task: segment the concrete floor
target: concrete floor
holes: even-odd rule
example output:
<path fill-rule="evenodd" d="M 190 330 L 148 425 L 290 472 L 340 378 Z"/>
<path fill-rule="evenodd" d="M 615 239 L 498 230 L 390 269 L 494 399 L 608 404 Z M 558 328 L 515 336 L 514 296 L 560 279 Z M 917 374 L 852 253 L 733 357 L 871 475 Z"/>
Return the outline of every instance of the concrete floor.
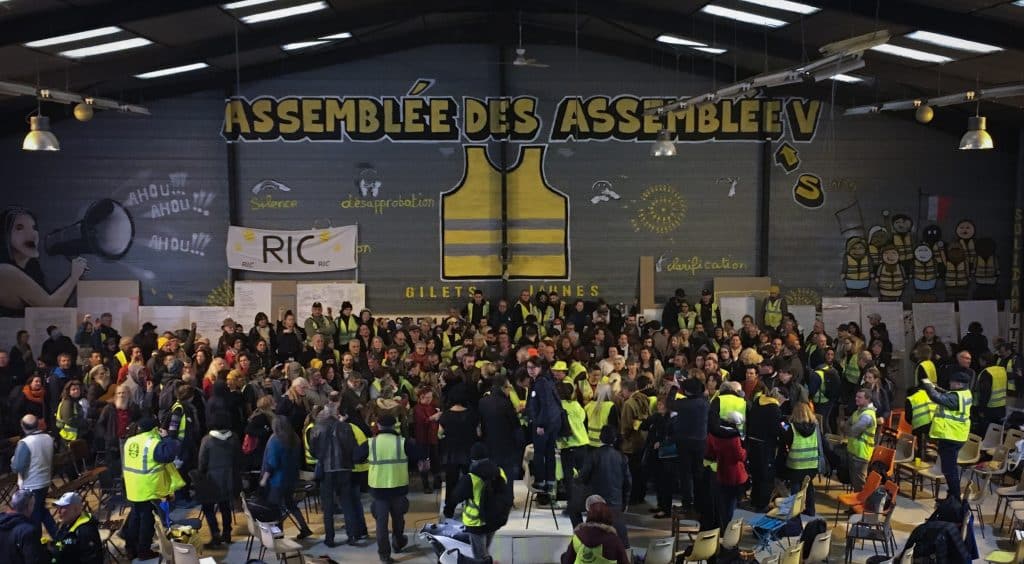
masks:
<path fill-rule="evenodd" d="M 517 509 L 513 510 L 508 524 L 496 536 L 492 551 L 497 562 L 557 562 L 557 556 L 568 542 L 571 528 L 568 518 L 556 512 L 558 527 L 556 531 L 550 510 L 536 507 L 531 514 L 530 527 L 526 530 L 523 509 L 526 489 L 520 482 L 517 486 Z M 430 547 L 415 534 L 425 524 L 438 522 L 440 501 L 438 494 L 411 493 L 410 510 L 406 519 L 406 530 L 411 544 L 403 553 L 394 555 L 397 562 L 410 563 L 425 563 L 438 561 Z M 302 542 L 307 562 L 319 557 L 329 557 L 337 562 L 378 563 L 373 537 L 374 523 L 371 515 L 366 515 L 372 538 L 356 547 L 343 546 L 328 548 L 322 544 L 322 515 L 311 512 L 311 526 L 317 534 Z M 916 501 L 910 499 L 909 492 L 901 492 L 892 522 L 897 544 L 901 549 L 913 528 L 925 521 L 934 508 L 930 486 L 919 492 Z M 827 519 L 828 526 L 834 531 L 831 561 L 842 562 L 845 538 L 846 514 L 841 514 L 838 524 L 834 522 L 837 495 L 844 492 L 835 481 L 828 490 L 819 480 L 816 507 L 819 516 Z M 645 549 L 652 540 L 669 537 L 670 520 L 651 518 L 646 506 L 632 509 L 627 515 L 631 543 L 636 552 Z M 988 494 L 982 500 L 982 512 L 985 525 L 975 522 L 975 533 L 982 558 L 996 548 L 1009 549 L 1009 531 L 993 531 L 991 524 L 996 502 L 995 494 Z M 245 524 L 239 520 L 234 525 L 234 542 L 225 550 L 207 550 L 202 556 L 212 557 L 218 562 L 246 562 Z M 862 563 L 875 554 L 870 542 L 854 551 L 852 562 Z M 742 546 L 752 545 L 754 538 L 749 527 L 745 527 Z M 736 515 L 748 522 L 758 514 L 738 510 Z M 286 522 L 285 532 L 290 538 L 298 532 L 291 522 Z M 198 508 L 187 512 L 176 512 L 173 517 L 198 516 Z M 339 532 L 336 539 L 343 542 L 345 533 Z M 768 554 L 760 553 L 756 556 L 760 559 Z M 945 495 L 943 487 L 940 497 Z"/>

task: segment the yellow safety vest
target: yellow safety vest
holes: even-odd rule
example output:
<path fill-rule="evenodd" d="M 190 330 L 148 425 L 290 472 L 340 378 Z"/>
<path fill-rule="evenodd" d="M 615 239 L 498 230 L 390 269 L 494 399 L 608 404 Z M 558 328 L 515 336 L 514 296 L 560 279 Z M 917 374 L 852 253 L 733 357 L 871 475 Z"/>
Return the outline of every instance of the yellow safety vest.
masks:
<path fill-rule="evenodd" d="M 461 517 L 463 524 L 468 527 L 478 527 L 486 525 L 480 514 L 480 506 L 482 502 L 482 497 L 483 489 L 485 484 L 484 480 L 470 471 L 469 476 L 471 480 L 472 488 L 472 494 L 470 498 L 466 500 Z M 502 480 L 507 482 L 506 476 L 503 470 L 499 468 L 499 472 Z"/>
<path fill-rule="evenodd" d="M 942 439 L 959 442 L 965 442 L 968 438 L 970 427 L 970 409 L 973 398 L 970 390 L 953 390 L 958 399 L 958 406 L 956 410 L 951 410 L 940 404 L 937 410 L 930 429 L 930 437 L 936 439 Z"/>
<path fill-rule="evenodd" d="M 786 465 L 788 468 L 796 470 L 809 470 L 818 468 L 818 457 L 819 449 L 817 432 L 813 433 L 809 436 L 805 437 L 794 429 L 793 442 L 788 455 Z"/>
<path fill-rule="evenodd" d="M 357 336 L 359 323 L 357 317 L 354 315 L 350 315 L 346 323 L 340 314 L 337 319 L 338 333 L 338 342 L 342 345 L 346 345 L 349 341 Z"/>
<path fill-rule="evenodd" d="M 155 460 L 155 450 L 161 439 L 155 430 L 147 432 L 138 434 L 126 440 L 122 457 L 123 463 L 123 475 L 126 496 L 129 501 L 140 502 L 158 499 L 165 487 L 163 465 Z"/>
<path fill-rule="evenodd" d="M 588 430 L 586 424 L 586 413 L 584 408 L 578 401 L 572 400 L 562 400 L 561 405 L 566 412 L 571 432 L 570 436 L 557 439 L 557 446 L 562 449 L 588 445 L 589 441 Z"/>
<path fill-rule="evenodd" d="M 474 308 L 479 307 L 472 301 L 470 301 L 467 306 L 467 321 L 472 323 L 474 316 Z M 485 301 L 480 305 L 481 312 L 480 319 L 487 319 L 489 315 L 489 302 Z"/>
<path fill-rule="evenodd" d="M 864 461 L 870 461 L 875 443 L 875 438 L 877 423 L 877 419 L 876 410 L 872 408 L 863 408 L 855 412 L 851 418 L 850 423 L 851 425 L 860 420 L 864 414 L 870 414 L 871 423 L 861 434 L 855 437 L 849 437 L 847 444 L 847 452 L 854 457 Z"/>
<path fill-rule="evenodd" d="M 603 553 L 604 545 L 600 544 L 594 547 L 586 546 L 579 537 L 574 534 L 571 540 L 573 546 L 576 553 L 576 558 L 573 564 L 617 564 L 617 560 L 612 560 L 604 557 Z"/>
<path fill-rule="evenodd" d="M 987 407 L 1002 407 L 1006 406 L 1007 379 L 1007 372 L 1005 368 L 997 366 L 989 366 L 983 372 L 987 372 L 991 375 L 992 381 L 991 393 Z"/>
<path fill-rule="evenodd" d="M 648 401 L 651 412 L 651 413 L 655 413 L 656 411 L 657 401 L 657 397 L 655 396 L 648 396 Z"/>
<path fill-rule="evenodd" d="M 383 433 L 370 440 L 368 463 L 369 467 L 368 482 L 369 487 L 377 489 L 386 489 L 407 486 L 409 482 L 408 473 L 408 462 L 405 452 L 405 438 L 389 433 Z"/>
<path fill-rule="evenodd" d="M 693 331 L 695 327 L 697 319 L 697 314 L 693 311 L 689 311 L 686 313 L 679 313 L 677 316 L 677 322 L 681 330 L 684 328 L 688 330 Z"/>
<path fill-rule="evenodd" d="M 349 423 L 357 445 L 361 445 L 367 442 L 367 438 L 362 429 L 353 423 Z M 369 462 L 366 462 L 354 464 L 353 472 L 367 472 L 369 468 Z"/>
<path fill-rule="evenodd" d="M 925 360 L 918 363 L 918 368 L 923 369 L 927 377 L 931 382 L 936 383 L 938 379 L 937 378 L 937 368 L 932 360 Z"/>
<path fill-rule="evenodd" d="M 578 361 L 573 361 L 569 367 L 569 371 L 568 376 L 571 381 L 575 382 L 577 378 L 580 374 L 585 374 L 587 370 L 585 365 Z"/>
<path fill-rule="evenodd" d="M 1010 376 L 1014 374 L 1014 361 L 1013 357 L 1009 357 L 1005 362 L 1004 367 L 1008 375 L 1007 386 L 1008 391 L 1016 393 L 1017 387 L 1016 379 L 1017 378 Z"/>
<path fill-rule="evenodd" d="M 914 261 L 914 279 L 921 281 L 931 281 L 937 278 L 936 262 L 933 259 L 926 262 L 922 262 L 916 259 Z"/>
<path fill-rule="evenodd" d="M 181 410 L 181 414 L 177 431 L 177 436 L 178 440 L 185 440 L 187 424 L 186 410 L 183 404 L 179 401 L 175 401 L 171 408 L 172 417 L 176 410 Z"/>
<path fill-rule="evenodd" d="M 711 324 L 717 326 L 718 322 L 717 318 L 719 317 L 719 308 L 717 302 L 710 302 L 711 310 Z M 694 309 L 697 315 L 698 320 L 702 319 L 703 303 L 699 301 L 694 305 Z M 705 331 L 710 331 L 711 329 L 705 326 Z"/>
<path fill-rule="evenodd" d="M 846 362 L 844 368 L 844 376 L 848 382 L 858 385 L 860 384 L 861 376 L 861 371 L 857 359 L 857 355 L 850 354 Z"/>
<path fill-rule="evenodd" d="M 913 258 L 913 251 L 914 247 L 911 233 L 893 233 L 892 238 L 892 242 L 898 253 L 900 261 L 908 261 Z"/>
<path fill-rule="evenodd" d="M 528 146 L 521 148 L 519 161 L 504 172 L 491 164 L 484 145 L 465 145 L 465 170 L 461 183 L 441 197 L 442 277 L 448 279 L 493 279 L 502 277 L 502 208 L 506 210 L 506 233 L 511 257 L 507 265 L 507 275 L 515 277 L 546 279 L 559 279 L 568 277 L 568 197 L 548 186 L 543 173 L 544 146 Z M 506 191 L 502 189 L 504 175 Z M 501 200 L 504 191 L 507 200 Z M 540 322 L 540 312 L 535 312 Z"/>
<path fill-rule="evenodd" d="M 119 351 L 114 355 L 118 362 L 120 367 L 125 366 L 128 362 L 127 356 L 125 352 L 121 350 L 117 350 Z"/>
<path fill-rule="evenodd" d="M 313 454 L 311 448 L 311 432 L 314 426 L 314 422 L 306 423 L 306 425 L 303 430 L 304 459 L 306 464 L 311 467 L 317 465 L 317 460 Z"/>
<path fill-rule="evenodd" d="M 76 440 L 78 438 L 79 430 L 75 427 L 70 426 L 71 421 L 64 421 L 59 418 L 60 410 L 59 405 L 56 413 L 57 417 L 56 423 L 59 430 L 59 436 L 68 442 Z M 80 406 L 76 400 L 70 400 L 72 403 L 72 418 L 79 413 Z"/>
<path fill-rule="evenodd" d="M 879 266 L 876 274 L 878 287 L 881 297 L 895 298 L 900 296 L 905 288 L 906 282 L 905 276 L 902 268 L 898 265 L 891 265 L 883 264 Z"/>
<path fill-rule="evenodd" d="M 744 417 L 744 421 L 738 425 L 738 429 L 741 435 L 745 435 L 746 402 L 743 398 L 730 394 L 718 395 L 719 405 L 719 417 L 724 419 L 727 414 L 731 412 L 738 412 Z"/>
<path fill-rule="evenodd" d="M 442 359 L 446 361 L 451 361 L 456 345 L 461 344 L 462 338 L 456 334 L 457 335 L 450 335 L 446 332 L 443 332 L 441 336 L 441 342 L 442 346 L 441 355 Z"/>
<path fill-rule="evenodd" d="M 937 410 L 937 405 L 931 401 L 925 390 L 921 389 L 908 397 L 907 399 L 911 406 L 911 425 L 913 429 L 917 429 L 923 426 L 931 423 Z"/>
<path fill-rule="evenodd" d="M 608 423 L 609 416 L 614 403 L 610 401 L 594 401 L 587 404 L 585 410 L 587 421 L 587 428 L 589 441 L 589 445 L 593 447 L 599 447 L 602 445 L 600 438 L 601 429 Z"/>
<path fill-rule="evenodd" d="M 947 260 L 946 265 L 946 287 L 967 287 L 969 280 L 969 264 L 966 260 L 956 264 Z"/>
<path fill-rule="evenodd" d="M 769 298 L 765 300 L 764 307 L 764 322 L 770 327 L 774 328 L 780 326 L 782 319 L 782 302 L 781 298 L 774 300 L 774 301 Z"/>
<path fill-rule="evenodd" d="M 870 279 L 870 261 L 868 255 L 858 259 L 848 254 L 846 256 L 846 270 L 844 278 L 848 280 L 862 281 Z"/>
<path fill-rule="evenodd" d="M 812 372 L 820 377 L 821 382 L 812 400 L 815 405 L 824 404 L 831 402 L 826 394 L 826 372 L 822 369 L 817 369 Z"/>
<path fill-rule="evenodd" d="M 987 259 L 980 257 L 976 257 L 975 272 L 975 278 L 977 283 L 982 284 L 996 284 L 998 276 L 998 268 L 995 255 Z"/>

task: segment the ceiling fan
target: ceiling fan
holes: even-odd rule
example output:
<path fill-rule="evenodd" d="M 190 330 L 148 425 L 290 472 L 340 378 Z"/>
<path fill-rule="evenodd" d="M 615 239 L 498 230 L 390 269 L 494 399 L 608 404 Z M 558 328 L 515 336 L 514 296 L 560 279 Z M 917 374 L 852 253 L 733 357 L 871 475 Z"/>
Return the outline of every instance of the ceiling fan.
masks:
<path fill-rule="evenodd" d="M 549 64 L 540 63 L 535 59 L 526 57 L 526 50 L 523 44 L 521 14 L 518 26 L 518 44 L 515 50 L 516 57 L 511 61 L 499 63 L 523 67 L 548 68 Z"/>

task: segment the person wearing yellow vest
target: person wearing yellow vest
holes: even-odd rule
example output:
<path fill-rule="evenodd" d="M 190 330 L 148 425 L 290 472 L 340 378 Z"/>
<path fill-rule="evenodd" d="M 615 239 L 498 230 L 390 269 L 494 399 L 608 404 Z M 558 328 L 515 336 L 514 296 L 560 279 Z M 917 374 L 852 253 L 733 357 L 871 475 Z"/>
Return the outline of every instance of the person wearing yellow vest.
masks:
<path fill-rule="evenodd" d="M 996 346 L 997 354 L 998 352 L 997 364 L 1005 369 L 1007 373 L 1007 393 L 1019 398 L 1024 390 L 1024 381 L 1022 381 L 1022 369 L 1024 365 L 1021 361 L 1020 355 L 1014 353 L 1013 348 L 1009 342 L 1003 341 Z"/>
<path fill-rule="evenodd" d="M 869 462 L 873 454 L 877 424 L 876 408 L 871 401 L 872 393 L 870 389 L 862 388 L 856 392 L 854 398 L 856 409 L 847 422 L 845 433 L 847 440 L 846 449 L 839 455 L 849 470 L 850 484 L 854 491 L 858 492 L 862 490 L 866 480 Z"/>
<path fill-rule="evenodd" d="M 931 401 L 923 387 L 913 386 L 907 389 L 907 395 L 904 406 L 904 418 L 913 429 L 913 433 L 916 438 L 915 455 L 917 459 L 925 459 L 927 442 L 930 430 L 931 423 L 937 410 L 937 405 Z"/>
<path fill-rule="evenodd" d="M 385 415 L 378 420 L 379 434 L 357 448 L 355 452 L 355 460 L 359 462 L 366 461 L 369 465 L 368 483 L 373 500 L 372 511 L 376 524 L 376 535 L 378 555 L 382 563 L 393 563 L 392 552 L 401 552 L 408 543 L 408 537 L 404 534 L 405 516 L 409 509 L 408 493 L 409 475 L 408 470 L 410 459 L 414 458 L 414 445 L 399 435 L 395 429 L 397 422 L 393 416 Z M 389 543 L 389 517 L 392 530 Z"/>
<path fill-rule="evenodd" d="M 618 429 L 618 409 L 612 399 L 612 387 L 606 383 L 598 386 L 593 399 L 584 408 L 586 419 L 586 426 L 588 435 L 589 447 L 596 448 L 601 447 L 600 436 L 601 430 L 606 424 Z"/>
<path fill-rule="evenodd" d="M 464 503 L 461 518 L 469 536 L 474 558 L 478 560 L 490 559 L 489 548 L 495 534 L 501 523 L 488 523 L 485 518 L 483 507 L 483 501 L 485 489 L 489 491 L 492 483 L 499 479 L 507 485 L 507 475 L 489 457 L 489 451 L 484 443 L 475 442 L 470 449 L 470 463 L 468 471 L 460 477 L 453 495 L 453 503 Z"/>
<path fill-rule="evenodd" d="M 986 351 L 980 355 L 980 365 L 982 369 L 975 382 L 973 391 L 974 403 L 974 432 L 983 436 L 989 424 L 1002 424 L 1006 414 L 1007 382 L 1008 377 L 1006 369 L 995 362 L 995 356 L 990 352 Z"/>
<path fill-rule="evenodd" d="M 53 564 L 103 564 L 106 554 L 99 533 L 98 523 L 90 514 L 84 511 L 84 504 L 80 494 L 73 492 L 67 492 L 54 502 L 60 527 L 51 547 L 52 560 Z"/>
<path fill-rule="evenodd" d="M 329 547 L 338 546 L 335 540 L 334 517 L 337 509 L 335 499 L 341 500 L 341 510 L 344 515 L 348 545 L 354 545 L 359 537 L 366 534 L 366 525 L 359 497 L 359 485 L 353 480 L 354 454 L 358 445 L 353 426 L 347 421 L 348 417 L 339 412 L 340 394 L 333 391 L 321 414 L 317 418 L 310 437 L 311 453 L 316 461 L 316 475 L 319 481 L 321 502 L 323 509 L 325 532 L 324 544 Z"/>
<path fill-rule="evenodd" d="M 707 289 L 702 290 L 700 301 L 697 302 L 694 307 L 698 317 L 698 322 L 702 324 L 705 328 L 718 327 L 722 326 L 721 312 L 717 303 L 713 301 L 712 292 Z"/>
<path fill-rule="evenodd" d="M 60 402 L 56 414 L 56 425 L 60 436 L 66 446 L 87 432 L 87 424 L 84 411 L 80 402 L 82 398 L 82 386 L 78 380 L 72 380 L 65 383 Z"/>
<path fill-rule="evenodd" d="M 463 318 L 473 327 L 479 327 L 481 322 L 489 319 L 490 315 L 490 303 L 485 298 L 482 291 L 478 288 L 474 290 L 472 299 L 467 304 L 462 313 Z"/>
<path fill-rule="evenodd" d="M 950 375 L 950 391 L 939 390 L 930 380 L 923 380 L 922 384 L 931 400 L 936 403 L 938 407 L 931 425 L 929 436 L 936 441 L 943 475 L 945 476 L 948 490 L 948 496 L 955 500 L 960 500 L 960 475 L 957 460 L 959 451 L 968 437 L 970 430 L 970 414 L 973 401 L 972 394 L 967 388 L 970 382 L 970 372 L 960 367 Z"/>
<path fill-rule="evenodd" d="M 169 490 L 168 466 L 174 461 L 179 449 L 178 441 L 168 436 L 164 429 L 156 429 L 157 421 L 147 415 L 138 422 L 139 433 L 127 439 L 124 444 L 122 452 L 123 477 L 126 497 L 132 506 L 124 534 L 126 553 L 129 559 L 139 558 L 146 561 L 161 556 L 150 549 L 154 536 L 155 522 L 153 513 L 160 501 L 171 494 Z"/>
<path fill-rule="evenodd" d="M 769 290 L 769 296 L 764 300 L 762 316 L 763 327 L 774 329 L 780 326 L 784 317 L 788 312 L 788 307 L 784 297 L 780 297 L 780 288 L 776 285 L 772 285 Z"/>
<path fill-rule="evenodd" d="M 589 440 L 589 436 L 586 423 L 587 417 L 585 409 L 575 398 L 575 387 L 566 381 L 557 386 L 562 407 L 565 411 L 570 428 L 570 432 L 567 436 L 559 438 L 556 443 L 560 451 L 560 457 L 566 489 L 566 499 L 572 499 L 576 470 L 581 467 Z"/>
<path fill-rule="evenodd" d="M 711 400 L 709 422 L 711 427 L 715 427 L 717 422 L 723 420 L 728 413 L 732 412 L 736 412 L 743 416 L 737 428 L 741 436 L 745 436 L 746 432 L 745 424 L 747 413 L 747 406 L 745 398 L 742 395 L 742 387 L 739 382 L 731 381 L 721 383 L 718 396 Z"/>
<path fill-rule="evenodd" d="M 915 347 L 913 355 L 918 361 L 915 370 L 915 378 L 918 383 L 926 378 L 934 382 L 938 382 L 938 372 L 937 367 L 933 359 L 933 349 L 928 345 L 924 344 L 920 344 Z"/>
<path fill-rule="evenodd" d="M 574 531 L 566 551 L 561 556 L 560 561 L 564 564 L 630 564 L 631 560 L 630 554 L 614 527 L 614 519 L 611 506 L 599 495 L 591 495 L 585 501 L 587 519 L 586 523 L 580 522 L 574 525 Z"/>
<path fill-rule="evenodd" d="M 822 435 L 816 421 L 815 415 L 809 404 L 801 402 L 794 405 L 789 424 L 785 426 L 782 435 L 782 444 L 788 451 L 785 464 L 785 476 L 790 485 L 790 493 L 797 493 L 801 487 L 804 478 L 809 478 L 804 514 L 815 516 L 815 503 L 813 481 L 819 470 L 819 451 L 823 446 L 821 442 Z"/>
<path fill-rule="evenodd" d="M 336 332 L 337 341 L 340 347 L 347 347 L 348 342 L 353 339 L 357 338 L 359 325 L 359 318 L 353 314 L 353 304 L 348 301 L 344 301 L 341 307 L 341 311 L 339 315 L 336 319 L 337 327 L 337 334 Z"/>

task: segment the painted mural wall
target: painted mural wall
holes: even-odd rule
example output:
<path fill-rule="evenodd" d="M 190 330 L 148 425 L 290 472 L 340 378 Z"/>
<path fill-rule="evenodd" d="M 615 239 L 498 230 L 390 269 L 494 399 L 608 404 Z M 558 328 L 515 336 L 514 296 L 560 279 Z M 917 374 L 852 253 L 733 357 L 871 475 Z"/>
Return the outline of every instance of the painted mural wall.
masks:
<path fill-rule="evenodd" d="M 237 144 L 237 227 L 296 231 L 358 224 L 358 271 L 289 274 L 235 271 L 236 278 L 357 279 L 367 284 L 367 304 L 380 312 L 433 312 L 465 300 L 475 286 L 494 296 L 504 277 L 512 288 L 555 289 L 568 298 L 630 301 L 637 291 L 639 255 L 656 258 L 656 294 L 660 300 L 678 286 L 695 295 L 716 276 L 757 274 L 761 139 L 770 139 L 772 158 L 768 272 L 795 298 L 865 291 L 878 296 L 878 280 L 912 289 L 931 274 L 935 290 L 918 292 L 920 299 L 946 299 L 946 273 L 959 280 L 958 253 L 965 256 L 973 294 L 992 239 L 998 264 L 1009 265 L 1013 163 L 1007 153 L 969 154 L 957 152 L 951 136 L 889 117 L 841 118 L 820 101 L 778 97 L 725 102 L 671 115 L 667 126 L 680 137 L 678 157 L 651 159 L 650 144 L 663 124 L 641 113 L 673 94 L 695 94 L 711 88 L 709 80 L 616 58 L 562 48 L 530 49 L 549 68 L 512 68 L 503 94 L 492 49 L 431 45 L 415 50 L 243 84 L 237 99 L 209 93 L 151 103 L 153 118 L 100 115 L 90 124 L 62 121 L 54 127 L 65 148 L 60 154 L 25 155 L 11 136 L 0 146 L 0 161 L 16 188 L 3 191 L 2 204 L 31 210 L 39 234 L 35 248 L 18 242 L 0 262 L 16 263 L 0 273 L 28 277 L 51 293 L 83 264 L 64 257 L 82 256 L 88 264 L 87 279 L 140 279 L 145 305 L 201 304 L 230 276 L 225 262 L 228 192 L 226 140 Z M 127 250 L 61 248 L 44 242 L 50 231 L 79 221 L 97 201 L 106 213 L 129 214 L 134 230 Z M 502 189 L 506 192 L 508 261 L 502 266 Z M 991 291 L 1003 292 L 1009 276 L 1000 270 Z M 23 259 L 38 252 L 41 276 Z M 111 227 L 114 248 L 125 234 Z M 3 312 L 17 314 L 19 303 L 14 299 Z M 10 242 L 13 224 L 3 232 Z"/>

